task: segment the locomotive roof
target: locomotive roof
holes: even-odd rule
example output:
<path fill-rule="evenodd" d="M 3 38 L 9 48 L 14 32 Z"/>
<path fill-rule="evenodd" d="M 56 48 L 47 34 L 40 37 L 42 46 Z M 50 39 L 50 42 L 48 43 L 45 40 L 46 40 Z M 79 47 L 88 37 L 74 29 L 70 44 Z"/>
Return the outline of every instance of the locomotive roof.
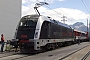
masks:
<path fill-rule="evenodd" d="M 36 15 L 27 15 L 22 17 L 22 18 L 26 18 L 24 17 L 29 18 L 29 16 L 30 16 L 34 17 L 33 16 L 37 17 L 42 16 L 48 18 L 49 18 L 50 22 L 63 26 L 69 28 L 71 28 L 69 25 L 65 24 L 53 19 L 51 19 L 51 17 L 40 15 L 34 14 Z"/>

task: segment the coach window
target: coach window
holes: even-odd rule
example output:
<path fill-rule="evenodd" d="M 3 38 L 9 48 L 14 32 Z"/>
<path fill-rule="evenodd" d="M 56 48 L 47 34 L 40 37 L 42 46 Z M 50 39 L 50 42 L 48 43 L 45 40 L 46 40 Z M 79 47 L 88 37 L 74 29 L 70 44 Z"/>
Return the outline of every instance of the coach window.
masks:
<path fill-rule="evenodd" d="M 83 34 L 82 32 L 81 36 L 85 36 L 84 32 Z"/>

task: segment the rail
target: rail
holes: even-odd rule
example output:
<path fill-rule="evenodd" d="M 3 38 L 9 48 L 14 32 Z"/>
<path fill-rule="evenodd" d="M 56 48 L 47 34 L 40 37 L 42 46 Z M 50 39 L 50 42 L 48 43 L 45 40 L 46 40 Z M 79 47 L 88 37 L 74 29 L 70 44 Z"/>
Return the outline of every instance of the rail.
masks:
<path fill-rule="evenodd" d="M 59 60 L 63 60 L 68 57 L 72 55 L 81 50 L 90 45 L 87 45 L 83 47 L 67 55 L 59 59 Z M 89 55 L 87 54 L 86 56 L 81 59 L 84 59 Z M 89 53 L 90 55 L 90 52 Z"/>
<path fill-rule="evenodd" d="M 80 60 L 85 60 L 90 54 L 90 50 L 89 52 Z"/>

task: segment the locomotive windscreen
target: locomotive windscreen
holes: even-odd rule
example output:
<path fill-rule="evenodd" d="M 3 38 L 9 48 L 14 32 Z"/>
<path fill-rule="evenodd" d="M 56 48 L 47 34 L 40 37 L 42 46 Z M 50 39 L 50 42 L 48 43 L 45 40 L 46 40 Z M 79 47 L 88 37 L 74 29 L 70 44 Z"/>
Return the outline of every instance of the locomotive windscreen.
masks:
<path fill-rule="evenodd" d="M 18 39 L 34 39 L 34 35 L 36 26 L 39 16 L 37 15 L 30 15 L 22 17 L 19 23 L 16 35 L 17 40 Z"/>

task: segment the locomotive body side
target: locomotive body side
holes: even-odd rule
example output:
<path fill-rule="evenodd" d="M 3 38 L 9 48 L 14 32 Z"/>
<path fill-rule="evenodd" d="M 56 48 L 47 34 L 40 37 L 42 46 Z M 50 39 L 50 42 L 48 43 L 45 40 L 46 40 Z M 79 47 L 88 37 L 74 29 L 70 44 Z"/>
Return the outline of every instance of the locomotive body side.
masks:
<path fill-rule="evenodd" d="M 23 17 L 22 17 L 18 25 L 18 28 L 16 29 L 15 38 L 17 42 L 18 40 L 18 44 L 20 48 L 20 50 L 22 53 L 27 52 L 27 53 L 30 52 L 35 51 L 39 51 L 45 49 L 53 49 L 62 45 L 63 43 L 63 45 L 66 44 L 71 44 L 68 42 L 74 42 L 74 32 L 72 28 L 71 28 L 67 25 L 51 19 L 47 17 L 39 15 L 28 15 Z"/>
<path fill-rule="evenodd" d="M 42 46 L 43 47 L 49 46 L 45 49 L 47 49 L 54 48 L 50 46 L 55 46 L 55 45 L 59 46 L 60 44 L 65 42 L 69 42 L 70 40 L 70 42 L 75 40 L 74 39 L 73 29 L 72 29 L 67 25 L 61 23 L 54 20 L 52 20 L 46 17 L 41 17 L 43 18 L 39 18 L 41 19 L 37 21 L 39 22 L 40 20 L 40 23 L 38 23 L 36 28 L 37 30 L 38 25 L 40 30 L 38 32 L 38 36 L 39 37 L 35 38 L 36 43 L 35 41 L 36 45 L 35 43 L 36 47 L 36 50 L 40 50 Z M 36 31 L 36 33 L 37 33 L 37 32 Z M 35 35 L 36 35 L 36 34 L 35 33 Z M 38 43 L 38 44 L 37 45 L 37 43 Z M 37 49 L 37 47 L 38 47 L 38 48 Z M 58 44 L 59 44 L 59 45 L 58 45 Z"/>

